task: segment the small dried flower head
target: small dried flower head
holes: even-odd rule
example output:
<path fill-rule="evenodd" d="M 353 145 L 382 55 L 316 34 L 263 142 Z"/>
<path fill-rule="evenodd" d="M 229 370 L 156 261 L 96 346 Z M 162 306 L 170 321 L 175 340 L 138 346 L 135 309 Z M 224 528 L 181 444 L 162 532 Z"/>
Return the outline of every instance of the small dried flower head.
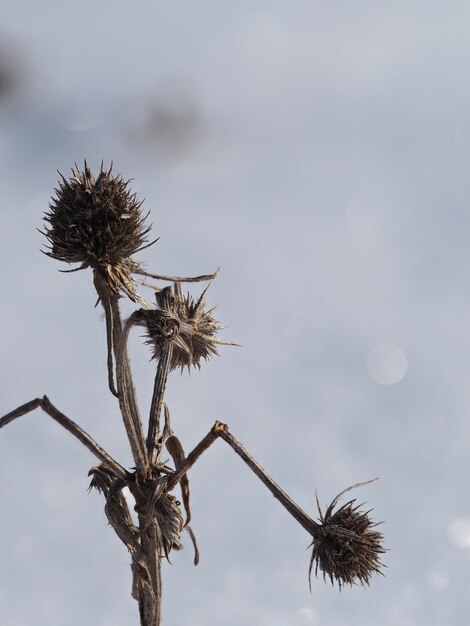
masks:
<path fill-rule="evenodd" d="M 152 310 L 142 310 L 141 315 L 148 331 L 148 343 L 153 347 L 153 358 L 160 359 L 164 347 L 169 340 L 173 345 L 170 369 L 200 367 L 202 358 L 206 360 L 218 354 L 216 345 L 236 345 L 217 338 L 217 333 L 222 327 L 212 315 L 214 309 L 204 310 L 207 287 L 196 302 L 190 294 L 182 295 L 179 284 L 175 282 L 174 289 L 167 287 L 156 293 L 157 308 Z"/>
<path fill-rule="evenodd" d="M 139 265 L 130 257 L 145 246 L 150 228 L 145 226 L 145 217 L 141 213 L 141 201 L 128 189 L 129 181 L 124 181 L 121 175 L 112 175 L 112 166 L 106 170 L 101 167 L 98 175 L 95 179 L 85 161 L 83 172 L 76 166 L 72 170 L 72 177 L 68 180 L 63 177 L 44 217 L 47 225 L 44 233 L 50 244 L 47 254 L 52 258 L 69 263 L 80 263 L 78 269 L 93 268 L 95 276 L 95 281 L 100 297 L 108 290 L 112 294 L 123 292 L 133 299 L 138 299 L 131 274 Z"/>
<path fill-rule="evenodd" d="M 339 586 L 357 584 L 368 585 L 373 573 L 381 573 L 380 555 L 386 552 L 382 545 L 383 535 L 374 528 L 378 525 L 369 518 L 369 511 L 365 512 L 358 509 L 363 505 L 354 505 L 356 500 L 352 500 L 334 511 L 339 499 L 347 491 L 365 483 L 359 483 L 343 491 L 336 497 L 323 515 L 317 499 L 320 523 L 314 530 L 312 543 L 313 547 L 309 569 L 309 581 L 311 585 L 311 573 L 315 562 L 315 576 L 320 568 L 323 574 L 324 579 L 329 578 L 332 584 L 336 581 Z"/>

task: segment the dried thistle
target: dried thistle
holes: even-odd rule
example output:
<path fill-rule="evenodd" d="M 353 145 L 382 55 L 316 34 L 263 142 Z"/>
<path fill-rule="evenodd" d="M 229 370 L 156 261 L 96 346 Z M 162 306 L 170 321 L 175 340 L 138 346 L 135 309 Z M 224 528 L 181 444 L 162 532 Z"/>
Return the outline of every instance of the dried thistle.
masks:
<path fill-rule="evenodd" d="M 129 181 L 125 181 L 121 175 L 112 175 L 112 165 L 106 170 L 101 166 L 98 176 L 94 177 L 85 160 L 83 172 L 76 164 L 72 171 L 72 177 L 68 180 L 60 173 L 62 179 L 44 217 L 47 224 L 44 234 L 50 245 L 45 253 L 52 258 L 69 263 L 80 263 L 79 267 L 69 271 L 92 268 L 95 288 L 105 313 L 107 333 L 108 365 L 108 385 L 114 396 L 119 397 L 115 382 L 115 359 L 121 332 L 121 319 L 117 300 L 123 294 L 147 308 L 151 307 L 136 289 L 137 284 L 151 286 L 140 278 L 134 278 L 132 274 L 163 280 L 194 282 L 213 279 L 217 273 L 192 277 L 171 277 L 148 272 L 131 256 L 155 242 L 146 243 L 150 227 L 145 226 L 146 217 L 141 214 L 141 202 L 129 189 Z M 134 399 L 129 400 L 135 405 Z"/>
<path fill-rule="evenodd" d="M 336 581 L 340 589 L 344 585 L 350 585 L 357 584 L 368 585 L 373 573 L 381 573 L 380 555 L 386 552 L 382 545 L 383 535 L 376 530 L 377 523 L 373 522 L 369 516 L 370 511 L 365 512 L 358 509 L 363 505 L 354 506 L 355 500 L 351 500 L 335 511 L 335 507 L 343 494 L 354 488 L 372 481 L 368 481 L 349 487 L 336 496 L 323 514 L 317 497 L 317 503 L 320 524 L 315 526 L 313 530 L 313 548 L 309 568 L 309 584 L 311 589 L 311 575 L 314 563 L 316 577 L 320 568 L 324 579 L 329 578 L 332 584 Z"/>
<path fill-rule="evenodd" d="M 85 160 L 83 172 L 76 164 L 72 171 L 72 177 L 68 180 L 60 173 L 62 179 L 44 218 L 49 224 L 44 233 L 50 244 L 47 255 L 55 259 L 69 263 L 79 263 L 78 270 L 90 267 L 94 270 L 95 284 L 101 299 L 107 295 L 124 293 L 133 300 L 139 299 L 131 274 L 139 266 L 130 256 L 146 247 L 150 227 L 145 226 L 146 217 L 141 214 L 141 202 L 129 189 L 129 181 L 125 181 L 121 176 L 112 174 L 112 165 L 106 171 L 102 163 L 98 176 L 94 177 Z"/>
<path fill-rule="evenodd" d="M 217 337 L 217 332 L 223 328 L 217 320 L 212 315 L 214 308 L 205 311 L 205 300 L 208 286 L 196 301 L 190 294 L 183 295 L 180 287 L 176 282 L 173 291 L 170 286 L 156 293 L 157 308 L 150 310 L 141 310 L 140 313 L 148 331 L 147 343 L 153 347 L 153 359 L 160 360 L 167 340 L 173 343 L 170 370 L 187 367 L 189 372 L 191 367 L 200 368 L 202 359 L 207 360 L 212 357 L 218 355 L 217 345 L 237 345 L 222 340 Z"/>
<path fill-rule="evenodd" d="M 235 345 L 217 338 L 216 332 L 222 328 L 212 315 L 213 309 L 206 311 L 204 307 L 207 287 L 196 302 L 189 294 L 183 297 L 179 283 L 175 283 L 173 288 L 168 287 L 156 292 L 157 308 L 136 310 L 125 323 L 120 341 L 117 357 L 117 369 L 118 391 L 122 386 L 127 342 L 130 330 L 134 325 L 144 325 L 147 329 L 147 343 L 153 347 L 153 356 L 158 362 L 150 410 L 147 444 L 147 450 L 151 465 L 157 460 L 162 446 L 159 439 L 160 425 L 160 417 L 168 374 L 174 369 L 187 367 L 189 372 L 191 366 L 200 368 L 202 359 L 207 359 L 217 354 L 216 345 Z"/>
<path fill-rule="evenodd" d="M 85 163 L 84 172 L 75 167 L 72 179 L 62 181 L 45 219 L 48 224 L 45 234 L 50 244 L 49 256 L 70 263 L 80 263 L 77 269 L 92 268 L 99 298 L 104 308 L 107 326 L 109 387 L 119 400 L 119 406 L 135 465 L 130 471 L 116 460 L 76 423 L 54 406 L 46 396 L 29 401 L 0 418 L 0 429 L 37 408 L 41 409 L 91 451 L 101 463 L 90 470 L 92 477 L 91 485 L 104 495 L 107 520 L 131 554 L 133 578 L 132 595 L 138 601 L 141 626 L 161 626 L 161 561 L 174 549 L 179 549 L 182 530 L 187 530 L 195 548 L 195 565 L 199 557 L 194 535 L 189 525 L 191 518 L 188 471 L 217 438 L 223 439 L 312 537 L 313 548 L 309 568 L 309 583 L 313 567 L 338 585 L 368 584 L 373 573 L 380 573 L 380 556 L 383 552 L 381 534 L 375 530 L 376 524 L 352 500 L 335 511 L 340 497 L 359 483 L 341 492 L 323 514 L 317 501 L 320 518 L 319 523 L 310 518 L 280 487 L 233 436 L 226 425 L 218 421 L 188 455 L 172 429 L 170 411 L 163 399 L 169 370 L 200 367 L 202 360 L 217 355 L 217 345 L 233 345 L 216 337 L 222 327 L 213 316 L 214 309 L 205 310 L 206 288 L 198 299 L 183 294 L 177 281 L 211 280 L 216 274 L 185 278 L 164 276 L 144 271 L 131 256 L 144 247 L 149 229 L 145 227 L 136 196 L 130 193 L 127 182 L 102 167 L 96 180 Z M 144 435 L 127 352 L 127 341 L 132 325 L 146 326 L 153 354 L 158 363 L 148 421 L 148 435 Z M 153 311 L 137 293 L 135 285 L 151 286 L 141 280 L 133 279 L 132 274 L 175 282 L 174 286 L 158 290 L 156 294 L 157 307 Z M 141 302 L 144 307 L 134 312 L 122 328 L 119 298 L 123 294 Z M 138 520 L 134 521 L 123 493 L 125 486 L 133 494 Z M 185 517 L 184 522 L 180 505 L 172 491 L 179 484 Z M 165 451 L 171 456 L 170 466 L 163 457 Z M 164 408 L 164 423 L 162 428 L 159 417 Z"/>

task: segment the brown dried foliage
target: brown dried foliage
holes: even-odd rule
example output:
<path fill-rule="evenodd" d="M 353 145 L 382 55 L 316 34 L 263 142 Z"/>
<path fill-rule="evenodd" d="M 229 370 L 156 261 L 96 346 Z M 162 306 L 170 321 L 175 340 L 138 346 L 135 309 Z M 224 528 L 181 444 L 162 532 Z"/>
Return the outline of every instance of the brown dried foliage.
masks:
<path fill-rule="evenodd" d="M 173 348 L 170 366 L 170 370 L 189 368 L 200 368 L 202 359 L 206 360 L 218 354 L 216 345 L 237 345 L 222 340 L 217 337 L 217 332 L 223 328 L 212 314 L 215 309 L 205 310 L 205 300 L 207 287 L 196 301 L 190 294 L 183 295 L 179 284 L 175 282 L 174 289 L 167 287 L 156 293 L 157 308 L 152 310 L 141 310 L 140 314 L 148 330 L 148 343 L 153 347 L 153 359 L 159 360 L 162 355 L 162 351 L 165 341 L 172 340 Z"/>
<path fill-rule="evenodd" d="M 50 244 L 47 255 L 55 259 L 69 263 L 79 263 L 78 270 L 92 267 L 99 280 L 110 288 L 111 292 L 117 294 L 122 291 L 134 300 L 136 295 L 131 274 L 139 265 L 130 257 L 145 247 L 150 227 L 145 225 L 146 216 L 141 213 L 141 202 L 129 189 L 129 181 L 125 181 L 121 176 L 112 174 L 112 166 L 106 170 L 102 164 L 98 175 L 95 179 L 85 161 L 83 172 L 76 166 L 72 170 L 72 177 L 68 180 L 61 174 L 61 181 L 44 218 L 48 225 L 44 233 Z"/>
<path fill-rule="evenodd" d="M 380 556 L 386 551 L 382 545 L 383 535 L 374 528 L 378 525 L 369 516 L 370 511 L 365 512 L 358 509 L 363 505 L 354 506 L 355 500 L 351 500 L 335 511 L 336 506 L 341 496 L 346 492 L 359 485 L 354 485 L 341 492 L 332 502 L 323 515 L 317 498 L 317 503 L 320 524 L 316 526 L 313 532 L 313 548 L 309 568 L 309 583 L 311 587 L 311 572 L 315 563 L 315 575 L 321 570 L 324 579 L 329 578 L 333 585 L 336 581 L 338 586 L 358 584 L 368 585 L 373 574 L 381 572 Z"/>

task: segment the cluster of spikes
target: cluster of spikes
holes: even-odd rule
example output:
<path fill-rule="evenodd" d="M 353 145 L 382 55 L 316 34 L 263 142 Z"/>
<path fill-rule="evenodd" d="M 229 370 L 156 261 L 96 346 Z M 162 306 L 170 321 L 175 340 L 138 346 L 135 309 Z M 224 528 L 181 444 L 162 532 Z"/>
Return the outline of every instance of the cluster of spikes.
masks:
<path fill-rule="evenodd" d="M 154 359 L 158 360 L 162 359 L 162 351 L 167 341 L 171 341 L 173 345 L 170 370 L 181 369 L 200 368 L 202 359 L 206 360 L 217 355 L 216 345 L 238 345 L 217 338 L 217 332 L 223 328 L 213 316 L 214 307 L 205 311 L 205 300 L 208 286 L 196 301 L 190 294 L 183 295 L 180 285 L 175 283 L 174 288 L 166 287 L 155 294 L 156 298 L 157 308 L 149 310 L 143 309 L 136 313 L 136 319 L 146 326 L 148 337 L 147 342 L 152 348 Z"/>
<path fill-rule="evenodd" d="M 120 175 L 112 175 L 112 164 L 109 169 L 104 169 L 102 164 L 96 179 L 85 161 L 83 171 L 76 164 L 72 171 L 72 176 L 68 181 L 60 172 L 61 180 L 44 219 L 48 225 L 44 233 L 49 243 L 47 255 L 53 258 L 71 264 L 77 262 L 80 266 L 70 271 L 92 268 L 99 286 L 113 294 L 125 293 L 132 301 L 139 299 L 131 273 L 139 268 L 131 256 L 151 245 L 146 239 L 152 227 L 144 225 L 148 214 L 143 216 L 141 212 L 141 204 L 136 195 L 129 190 L 129 181 L 125 181 Z"/>
<path fill-rule="evenodd" d="M 381 574 L 380 555 L 386 551 L 382 546 L 383 536 L 376 528 L 379 524 L 372 521 L 369 515 L 370 511 L 360 511 L 362 505 L 356 505 L 354 499 L 335 509 L 341 497 L 350 490 L 373 481 L 366 481 L 349 487 L 336 496 L 323 514 L 317 497 L 317 506 L 319 514 L 319 524 L 313 531 L 312 551 L 309 569 L 309 584 L 311 589 L 311 574 L 315 564 L 315 575 L 318 576 L 318 570 L 322 571 L 324 579 L 328 578 L 333 586 L 336 581 L 340 589 L 345 585 L 351 586 L 355 584 L 368 585 L 373 573 Z"/>
<path fill-rule="evenodd" d="M 45 253 L 52 258 L 79 266 L 67 271 L 74 271 L 91 268 L 99 300 L 105 311 L 108 342 L 108 377 L 111 391 L 122 399 L 123 393 L 116 390 L 114 378 L 120 367 L 124 384 L 129 376 L 123 348 L 130 328 L 134 325 L 145 326 L 147 333 L 147 343 L 151 346 L 153 358 L 159 362 L 159 382 L 155 387 L 151 410 L 156 418 L 154 449 L 149 448 L 150 462 L 159 452 L 159 413 L 162 408 L 166 373 L 176 369 L 200 368 L 201 362 L 215 356 L 219 345 L 235 345 L 222 340 L 217 336 L 222 327 L 213 315 L 214 309 L 205 310 L 207 287 L 197 299 L 181 291 L 180 282 L 211 281 L 217 273 L 189 278 L 159 275 L 147 272 L 132 256 L 154 243 L 147 241 L 150 229 L 141 210 L 142 203 L 129 188 L 129 182 L 102 166 L 96 179 L 85 161 L 83 171 L 76 164 L 68 181 L 63 175 L 45 217 L 46 226 L 44 232 L 49 244 Z M 335 510 L 339 499 L 345 492 L 360 485 L 353 485 L 338 495 L 323 514 L 317 501 L 320 516 L 318 523 L 310 519 L 302 524 L 312 535 L 312 551 L 309 569 L 309 583 L 313 570 L 339 585 L 368 584 L 373 573 L 380 573 L 380 555 L 385 552 L 382 546 L 382 538 L 368 512 L 360 511 L 353 500 Z M 123 512 L 125 508 L 121 492 L 114 488 L 106 470 L 99 466 L 92 470 L 93 478 L 92 485 L 104 493 L 107 498 L 107 506 L 116 510 L 116 532 L 126 534 L 128 547 L 132 545 L 132 523 Z M 183 527 L 179 510 L 173 496 L 163 492 L 160 507 L 177 511 L 177 532 L 171 528 L 164 543 L 166 556 L 172 546 L 177 548 L 179 532 Z M 141 305 L 122 327 L 117 302 L 122 295 Z M 157 306 L 152 306 L 137 292 L 140 285 L 153 287 Z M 147 284 L 142 278 L 171 281 L 174 285 L 162 288 Z M 122 406 L 127 412 L 134 399 L 127 391 L 128 396 Z M 145 458 L 147 452 L 136 449 L 137 458 Z M 130 417 L 126 426 L 131 430 L 137 428 Z M 163 465 L 159 465 L 161 472 L 167 471 Z"/>
<path fill-rule="evenodd" d="M 75 164 L 70 180 L 60 174 L 61 180 L 44 218 L 46 226 L 43 232 L 49 243 L 44 253 L 55 259 L 78 266 L 66 271 L 71 272 L 91 268 L 98 299 L 105 311 L 108 341 L 108 369 L 109 387 L 114 395 L 119 396 L 114 379 L 115 355 L 121 329 L 115 327 L 117 300 L 124 295 L 141 305 L 148 328 L 148 341 L 153 347 L 153 355 L 157 360 L 161 355 L 158 340 L 158 319 L 161 312 L 166 312 L 176 320 L 182 332 L 176 334 L 171 368 L 200 367 L 201 358 L 207 359 L 217 354 L 216 345 L 230 345 L 215 336 L 222 327 L 212 316 L 213 310 L 204 311 L 207 287 L 196 302 L 190 294 L 183 295 L 179 282 L 211 281 L 217 273 L 191 277 L 166 276 L 147 272 L 133 256 L 158 241 L 147 242 L 151 227 L 146 225 L 147 215 L 141 213 L 142 202 L 129 188 L 131 180 L 124 180 L 122 176 L 113 174 L 112 165 L 106 170 L 102 164 L 96 179 L 85 161 L 83 171 Z M 156 311 L 138 291 L 140 284 L 151 288 L 156 292 L 157 307 Z M 175 287 L 160 288 L 142 279 L 148 278 L 173 282 Z"/>

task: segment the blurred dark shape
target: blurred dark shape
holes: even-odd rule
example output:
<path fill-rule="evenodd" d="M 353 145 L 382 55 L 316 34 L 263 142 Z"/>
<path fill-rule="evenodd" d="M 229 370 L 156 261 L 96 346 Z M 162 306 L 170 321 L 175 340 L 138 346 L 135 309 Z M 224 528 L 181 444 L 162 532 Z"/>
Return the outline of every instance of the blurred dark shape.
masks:
<path fill-rule="evenodd" d="M 201 137 L 203 123 L 201 110 L 194 96 L 185 89 L 171 83 L 160 88 L 158 93 L 128 104 L 128 108 L 119 115 L 121 127 L 131 147 L 140 151 L 154 151 L 168 157 L 178 157 L 183 156 L 193 150 Z"/>
<path fill-rule="evenodd" d="M 164 103 L 159 104 L 157 103 L 150 109 L 147 129 L 150 140 L 154 141 L 169 151 L 184 151 L 192 145 L 196 139 L 199 131 L 200 119 L 198 111 L 187 103 L 183 103 L 179 102 L 172 105 L 168 105 Z"/>
<path fill-rule="evenodd" d="M 24 83 L 25 73 L 25 67 L 21 52 L 18 46 L 11 43 L 2 42 L 0 45 L 0 105 L 2 105 L 13 97 L 18 95 Z"/>

